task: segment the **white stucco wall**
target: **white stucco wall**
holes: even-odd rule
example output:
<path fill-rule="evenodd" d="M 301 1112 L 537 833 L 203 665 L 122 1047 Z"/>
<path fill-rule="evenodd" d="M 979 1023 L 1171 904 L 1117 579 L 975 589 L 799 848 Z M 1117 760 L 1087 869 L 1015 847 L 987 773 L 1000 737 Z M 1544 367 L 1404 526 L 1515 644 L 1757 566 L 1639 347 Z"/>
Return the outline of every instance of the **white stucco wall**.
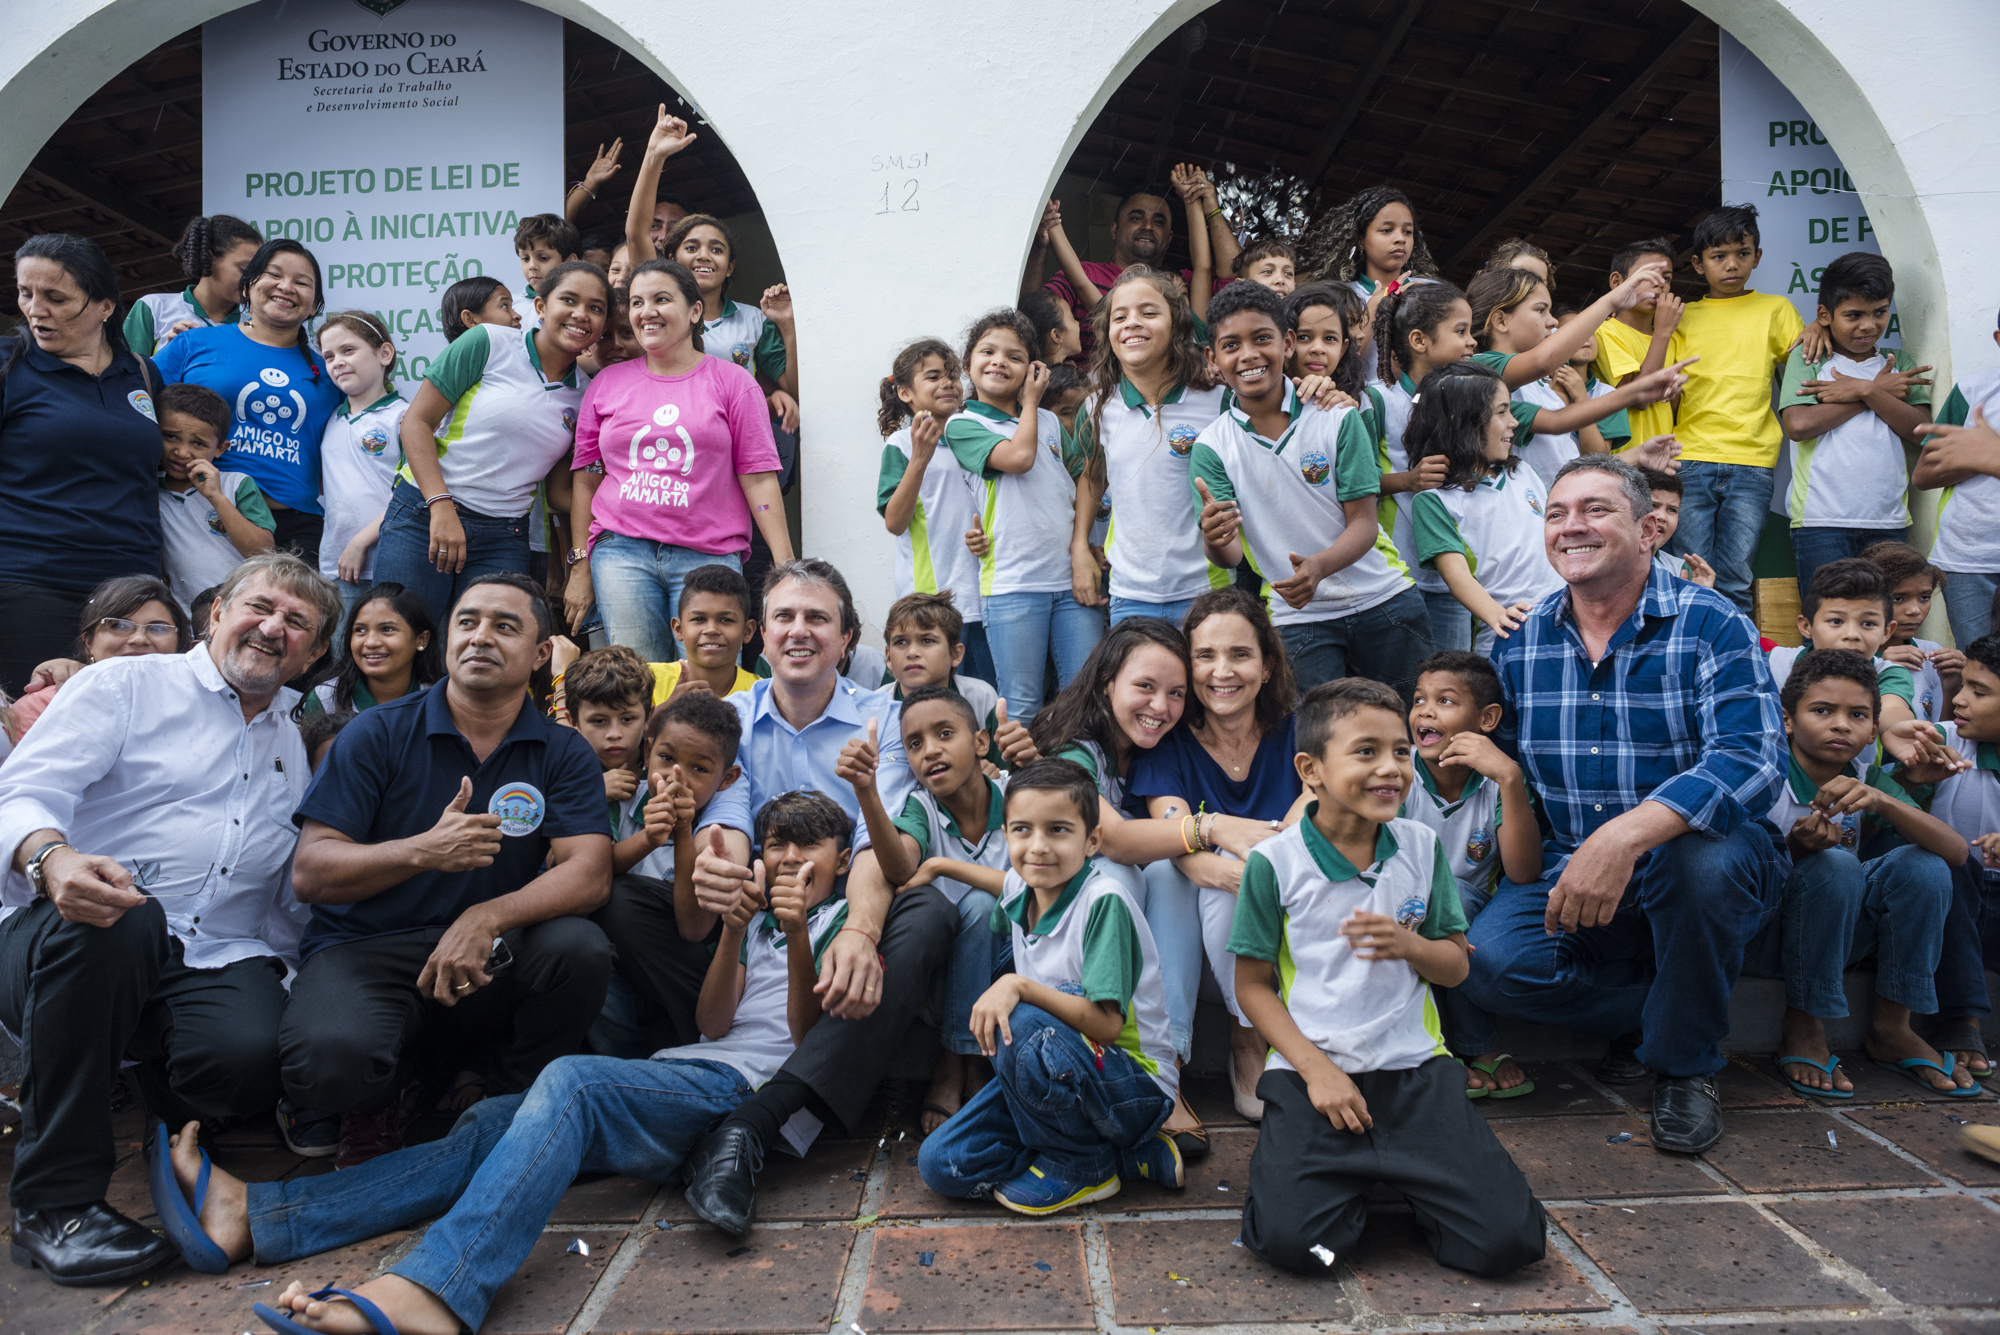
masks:
<path fill-rule="evenodd" d="M 680 0 L 540 0 L 545 6 L 622 44 L 700 107 L 754 185 L 799 304 L 802 397 L 809 420 L 803 517 L 806 549 L 841 565 L 877 620 L 891 588 L 892 548 L 874 513 L 876 385 L 898 344 L 924 333 L 954 338 L 980 310 L 1012 300 L 1034 219 L 1077 139 L 1129 68 L 1155 43 L 1205 6 L 1201 0 L 1013 0 L 1001 6 L 938 5 L 907 0 L 750 0 L 718 15 Z M 2000 250 L 1990 239 L 2000 145 L 2000 91 L 1990 67 L 2000 43 L 2000 6 L 1981 0 L 1914 0 L 1888 11 L 1876 0 L 1694 0 L 1780 75 L 1830 137 L 1868 200 L 1885 252 L 1897 267 L 1908 341 L 1944 378 L 1991 363 L 1994 313 L 2000 306 Z M 17 6 L 0 64 L 0 190 L 8 189 L 51 133 L 100 85 L 165 38 L 236 7 L 230 0 L 43 0 Z"/>

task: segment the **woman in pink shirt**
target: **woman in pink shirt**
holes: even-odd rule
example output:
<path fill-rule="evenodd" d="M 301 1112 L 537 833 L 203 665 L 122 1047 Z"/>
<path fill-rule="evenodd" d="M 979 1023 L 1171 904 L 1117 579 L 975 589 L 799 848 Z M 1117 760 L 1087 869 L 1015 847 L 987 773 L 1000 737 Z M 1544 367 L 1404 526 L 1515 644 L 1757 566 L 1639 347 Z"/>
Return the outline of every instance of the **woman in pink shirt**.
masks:
<path fill-rule="evenodd" d="M 671 627 L 685 574 L 699 566 L 721 563 L 741 569 L 753 519 L 779 563 L 793 558 L 777 477 L 779 463 L 764 397 L 750 371 L 702 351 L 703 304 L 693 274 L 679 263 L 657 259 L 644 262 L 630 275 L 629 319 L 644 356 L 613 365 L 592 380 L 581 404 L 574 453 L 576 530 L 588 533 L 588 557 L 572 563 L 564 596 L 570 623 L 576 624 L 595 600 L 613 644 L 629 646 L 651 663 L 676 657 Z"/>

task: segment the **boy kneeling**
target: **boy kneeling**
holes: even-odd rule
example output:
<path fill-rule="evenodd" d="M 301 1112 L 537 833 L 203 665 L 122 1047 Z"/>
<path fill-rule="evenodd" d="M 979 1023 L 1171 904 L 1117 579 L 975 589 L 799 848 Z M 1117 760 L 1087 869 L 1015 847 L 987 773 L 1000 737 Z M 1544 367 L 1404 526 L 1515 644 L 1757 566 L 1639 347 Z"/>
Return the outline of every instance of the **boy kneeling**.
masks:
<path fill-rule="evenodd" d="M 1456 880 L 1435 832 L 1396 813 L 1414 778 L 1402 698 L 1380 682 L 1345 677 L 1313 688 L 1298 707 L 1295 762 L 1310 798 L 1305 819 L 1257 847 L 1246 860 L 1229 948 L 1237 956 L 1235 985 L 1240 1008 L 1274 1050 L 1256 1090 L 1266 1106 L 1243 1215 L 1242 1244 L 1268 1262 L 1295 1273 L 1323 1273 L 1359 1240 L 1367 1219 L 1366 1193 L 1375 1182 L 1391 1183 L 1406 1196 L 1439 1263 L 1486 1276 L 1503 1275 L 1544 1257 L 1544 1213 L 1524 1177 L 1465 1096 L 1465 1072 L 1447 1052 L 1430 986 L 1457 986 L 1470 970 Z M 1273 979 L 1279 961 L 1287 966 L 1283 992 Z"/>

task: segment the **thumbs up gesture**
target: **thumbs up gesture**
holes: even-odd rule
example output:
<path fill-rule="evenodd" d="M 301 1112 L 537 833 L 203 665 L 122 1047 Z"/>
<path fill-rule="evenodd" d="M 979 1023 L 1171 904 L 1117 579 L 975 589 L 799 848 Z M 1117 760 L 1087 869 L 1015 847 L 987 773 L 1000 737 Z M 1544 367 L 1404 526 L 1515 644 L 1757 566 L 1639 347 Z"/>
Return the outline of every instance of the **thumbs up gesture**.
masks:
<path fill-rule="evenodd" d="M 793 873 L 781 873 L 772 881 L 769 896 L 770 907 L 783 931 L 790 937 L 800 937 L 806 932 L 807 899 L 813 883 L 814 865 L 809 859 Z"/>
<path fill-rule="evenodd" d="M 1226 548 L 1237 539 L 1241 526 L 1240 512 L 1234 500 L 1216 500 L 1204 480 L 1196 477 L 1194 484 L 1202 501 L 1202 506 L 1198 520 L 1205 544 L 1214 550 Z"/>
<path fill-rule="evenodd" d="M 428 871 L 460 872 L 491 865 L 502 847 L 501 816 L 488 813 L 468 813 L 467 808 L 474 790 L 470 777 L 463 777 L 458 791 L 447 805 L 436 824 L 416 840 L 420 865 Z"/>
<path fill-rule="evenodd" d="M 865 738 L 851 739 L 843 748 L 836 762 L 836 775 L 851 785 L 859 796 L 875 787 L 878 758 L 878 720 L 872 717 L 867 720 Z"/>
<path fill-rule="evenodd" d="M 1018 769 L 1040 757 L 1027 727 L 1018 721 L 1009 719 L 1007 701 L 1002 697 L 996 702 L 995 711 L 996 728 L 994 741 L 1000 750 L 1002 758 L 1010 769 Z"/>
<path fill-rule="evenodd" d="M 720 828 L 710 826 L 708 844 L 698 855 L 695 864 L 694 885 L 696 900 L 702 910 L 714 915 L 726 915 L 732 912 L 745 887 L 754 884 L 753 868 L 734 863 L 729 856 Z"/>
<path fill-rule="evenodd" d="M 757 914 L 764 909 L 766 901 L 765 891 L 766 865 L 761 859 L 757 859 L 750 870 L 748 879 L 738 882 L 739 887 L 726 911 L 722 915 L 725 927 L 739 932 L 746 930 Z"/>
<path fill-rule="evenodd" d="M 980 517 L 975 515 L 972 529 L 968 530 L 964 536 L 967 548 L 975 556 L 983 559 L 991 550 L 990 539 L 983 529 Z"/>

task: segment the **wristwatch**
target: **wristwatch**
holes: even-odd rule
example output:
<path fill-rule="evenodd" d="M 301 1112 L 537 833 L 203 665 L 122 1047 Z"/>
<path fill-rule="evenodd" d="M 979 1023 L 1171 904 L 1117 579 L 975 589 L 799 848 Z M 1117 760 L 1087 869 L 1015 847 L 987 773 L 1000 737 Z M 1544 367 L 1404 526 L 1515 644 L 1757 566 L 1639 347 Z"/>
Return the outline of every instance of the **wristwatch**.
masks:
<path fill-rule="evenodd" d="M 569 548 L 565 555 L 565 566 L 571 566 L 587 558 L 587 549 L 579 548 Z"/>
<path fill-rule="evenodd" d="M 58 849 L 69 849 L 74 852 L 74 847 L 61 839 L 49 841 L 38 848 L 26 865 L 26 870 L 34 895 L 39 898 L 52 898 L 46 882 L 43 866 L 46 857 L 52 852 Z"/>

